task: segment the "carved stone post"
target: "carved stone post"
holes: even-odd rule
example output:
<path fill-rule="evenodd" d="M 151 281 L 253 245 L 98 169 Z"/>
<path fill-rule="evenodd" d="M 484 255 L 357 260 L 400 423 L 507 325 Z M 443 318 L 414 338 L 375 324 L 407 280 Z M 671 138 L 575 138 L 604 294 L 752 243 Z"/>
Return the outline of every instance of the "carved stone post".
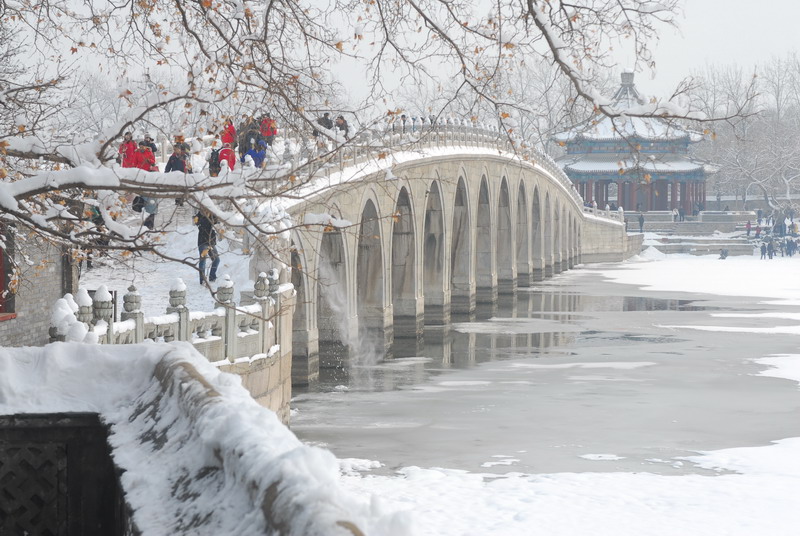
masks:
<path fill-rule="evenodd" d="M 238 328 L 236 321 L 236 308 L 233 302 L 234 286 L 229 275 L 226 274 L 218 288 L 217 293 L 217 301 L 225 308 L 225 312 L 223 336 L 224 349 L 225 357 L 232 363 L 236 358 L 236 348 Z"/>
<path fill-rule="evenodd" d="M 267 275 L 261 271 L 254 285 L 254 297 L 261 307 L 261 312 L 257 321 L 258 329 L 260 337 L 260 353 L 266 354 L 269 350 L 271 346 L 271 341 L 269 338 L 268 324 L 269 320 L 269 301 Z"/>
<path fill-rule="evenodd" d="M 134 320 L 135 323 L 133 339 L 133 343 L 141 343 L 144 339 L 144 315 L 141 309 L 141 297 L 133 284 L 127 288 L 128 292 L 123 297 L 123 307 L 124 311 L 121 314 L 121 321 Z"/>
<path fill-rule="evenodd" d="M 281 298 L 279 290 L 279 281 L 280 271 L 274 268 L 269 271 L 267 276 L 269 285 L 268 288 L 269 295 L 272 299 L 271 300 L 272 309 L 270 312 L 273 319 L 273 340 L 279 344 L 283 342 L 281 339 Z"/>
<path fill-rule="evenodd" d="M 101 285 L 94 294 L 93 303 L 93 324 L 97 325 L 100 321 L 104 321 L 107 325 L 106 340 L 106 344 L 113 344 L 113 325 L 114 323 L 112 298 L 105 285 Z"/>
<path fill-rule="evenodd" d="M 169 292 L 169 306 L 166 310 L 167 313 L 176 313 L 178 316 L 178 324 L 176 336 L 177 340 L 182 341 L 186 341 L 190 340 L 190 326 L 189 311 L 186 305 L 186 286 L 181 278 L 177 278 L 173 284 Z"/>

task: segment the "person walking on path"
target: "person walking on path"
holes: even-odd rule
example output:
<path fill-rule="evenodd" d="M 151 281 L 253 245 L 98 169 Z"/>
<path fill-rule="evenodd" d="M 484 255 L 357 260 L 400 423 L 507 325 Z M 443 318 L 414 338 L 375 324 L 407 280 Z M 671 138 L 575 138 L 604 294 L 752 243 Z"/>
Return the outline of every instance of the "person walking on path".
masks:
<path fill-rule="evenodd" d="M 745 227 L 746 229 L 746 234 L 748 238 L 750 235 L 751 230 L 752 226 L 750 220 L 748 220 Z"/>
<path fill-rule="evenodd" d="M 760 259 L 762 260 L 766 259 L 767 249 L 767 248 L 766 244 L 762 242 L 761 246 L 760 247 L 760 251 L 761 255 Z"/>
<path fill-rule="evenodd" d="M 212 261 L 208 277 L 208 282 L 214 282 L 217 277 L 216 273 L 220 262 L 219 256 L 216 249 L 217 235 L 213 225 L 218 221 L 215 216 L 204 209 L 200 209 L 196 214 L 193 221 L 198 228 L 198 247 L 200 258 L 198 269 L 200 270 L 199 281 L 202 286 L 206 281 L 205 273 L 206 261 L 209 257 Z"/>
<path fill-rule="evenodd" d="M 644 218 L 643 214 L 640 213 L 638 219 L 639 227 L 640 229 L 640 233 L 643 233 L 643 228 L 645 219 Z"/>

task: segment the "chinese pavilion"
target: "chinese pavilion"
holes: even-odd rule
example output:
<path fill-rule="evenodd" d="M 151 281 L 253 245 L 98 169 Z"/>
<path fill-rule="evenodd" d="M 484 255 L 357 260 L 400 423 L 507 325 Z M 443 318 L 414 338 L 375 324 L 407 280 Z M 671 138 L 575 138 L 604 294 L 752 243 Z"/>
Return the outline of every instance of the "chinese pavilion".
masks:
<path fill-rule="evenodd" d="M 702 136 L 688 132 L 668 120 L 657 117 L 622 117 L 612 118 L 599 114 L 585 124 L 555 136 L 555 141 L 566 148 L 566 154 L 557 160 L 587 203 L 595 202 L 601 207 L 615 202 L 626 210 L 669 210 L 681 208 L 690 215 L 696 207 L 702 208 L 705 198 L 706 169 L 703 163 L 691 159 L 688 153 L 690 144 L 703 140 Z M 624 72 L 621 76 L 622 83 L 613 98 L 613 107 L 619 110 L 629 110 L 646 103 L 635 87 L 633 72 Z"/>

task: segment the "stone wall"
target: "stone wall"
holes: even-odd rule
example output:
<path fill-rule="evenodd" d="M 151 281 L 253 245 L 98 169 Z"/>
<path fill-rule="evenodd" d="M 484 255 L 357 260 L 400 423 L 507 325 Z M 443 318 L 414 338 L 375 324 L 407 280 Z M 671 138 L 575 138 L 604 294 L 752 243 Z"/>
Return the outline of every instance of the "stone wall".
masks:
<path fill-rule="evenodd" d="M 71 264 L 65 266 L 59 248 L 49 245 L 25 244 L 24 248 L 17 244 L 15 259 L 16 263 L 21 269 L 21 282 L 14 298 L 14 309 L 11 315 L 0 315 L 3 319 L 0 323 L 0 347 L 40 346 L 47 343 L 51 307 L 54 301 L 65 293 L 74 290 L 65 286 L 65 270 L 72 270 Z"/>
<path fill-rule="evenodd" d="M 614 221 L 602 220 L 597 218 L 587 217 L 584 222 L 582 229 L 581 244 L 581 263 L 606 262 L 618 262 L 637 254 L 641 251 L 643 234 L 627 234 L 622 223 Z"/>

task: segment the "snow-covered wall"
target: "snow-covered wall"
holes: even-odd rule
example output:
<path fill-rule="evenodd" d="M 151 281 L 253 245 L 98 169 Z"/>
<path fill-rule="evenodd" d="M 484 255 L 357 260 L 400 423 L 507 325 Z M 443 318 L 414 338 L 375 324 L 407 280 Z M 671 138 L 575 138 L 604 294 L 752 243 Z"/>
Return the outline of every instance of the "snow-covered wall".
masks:
<path fill-rule="evenodd" d="M 220 372 L 188 343 L 146 343 L 134 345 L 93 345 L 74 343 L 54 343 L 40 348 L 0 349 L 0 414 L 80 412 L 97 412 L 110 429 L 109 439 L 115 464 L 123 471 L 120 480 L 135 523 L 143 536 L 168 534 L 203 535 L 258 535 L 267 534 L 306 535 L 403 534 L 399 517 L 381 514 L 376 507 L 357 502 L 340 488 L 337 461 L 329 451 L 303 445 L 272 413 L 254 401 L 237 376 Z"/>
<path fill-rule="evenodd" d="M 581 262 L 585 263 L 598 262 L 611 262 L 624 260 L 641 252 L 643 234 L 626 234 L 624 223 L 596 217 L 590 214 L 585 214 L 581 238 Z M 638 231 L 638 222 L 629 221 L 630 231 L 635 225 Z"/>

